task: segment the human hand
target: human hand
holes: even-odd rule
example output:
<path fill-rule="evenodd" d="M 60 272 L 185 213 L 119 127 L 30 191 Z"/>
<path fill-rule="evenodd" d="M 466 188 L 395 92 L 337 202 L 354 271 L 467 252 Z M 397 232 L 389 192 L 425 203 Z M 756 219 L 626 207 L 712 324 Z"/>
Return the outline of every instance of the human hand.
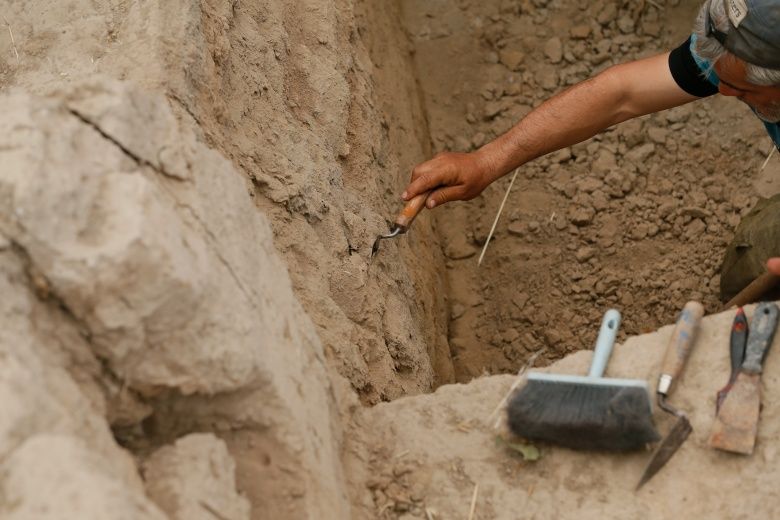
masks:
<path fill-rule="evenodd" d="M 767 262 L 767 267 L 769 271 L 776 275 L 780 276 L 780 257 L 776 257 L 774 258 L 770 258 Z"/>
<path fill-rule="evenodd" d="M 431 159 L 417 165 L 413 170 L 411 181 L 403 193 L 402 198 L 407 201 L 419 194 L 428 191 L 433 190 L 426 203 L 428 208 L 432 208 L 454 200 L 471 200 L 482 192 L 492 181 L 488 174 L 488 168 L 484 160 L 479 156 L 478 152 L 468 153 L 440 152 Z"/>

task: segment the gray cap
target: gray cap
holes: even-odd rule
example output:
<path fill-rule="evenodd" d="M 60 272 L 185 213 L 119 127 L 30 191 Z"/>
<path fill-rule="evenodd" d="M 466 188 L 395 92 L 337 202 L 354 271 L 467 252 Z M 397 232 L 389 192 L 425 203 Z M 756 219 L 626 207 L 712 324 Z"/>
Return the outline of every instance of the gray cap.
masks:
<path fill-rule="evenodd" d="M 771 69 L 780 69 L 780 0 L 712 0 L 723 1 L 729 20 L 729 31 L 725 34 L 713 28 L 712 23 L 708 23 L 708 32 L 713 36 L 731 53 L 749 63 L 758 66 Z"/>

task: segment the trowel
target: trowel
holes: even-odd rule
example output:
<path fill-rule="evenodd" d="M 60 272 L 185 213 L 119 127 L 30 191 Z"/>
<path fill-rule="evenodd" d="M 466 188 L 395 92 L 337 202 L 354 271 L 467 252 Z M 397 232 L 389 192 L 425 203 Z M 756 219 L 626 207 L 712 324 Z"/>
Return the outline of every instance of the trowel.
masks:
<path fill-rule="evenodd" d="M 676 421 L 668 434 L 657 447 L 646 467 L 636 487 L 637 491 L 655 475 L 669 460 L 685 441 L 693 430 L 687 415 L 673 406 L 666 400 L 675 380 L 681 373 L 693 347 L 697 330 L 704 313 L 704 307 L 698 302 L 691 301 L 687 303 L 682 311 L 666 349 L 657 388 L 658 404 L 660 408 L 676 417 Z"/>
<path fill-rule="evenodd" d="M 730 355 L 731 373 L 727 384 L 717 393 L 716 400 L 716 415 L 734 383 L 738 375 L 745 356 L 746 345 L 749 332 L 748 322 L 742 307 L 739 307 L 735 316 L 732 326 L 729 349 Z"/>
<path fill-rule="evenodd" d="M 378 252 L 379 244 L 382 239 L 390 239 L 406 233 L 409 229 L 412 223 L 416 217 L 424 207 L 431 191 L 420 194 L 409 200 L 396 218 L 394 224 L 391 228 L 389 234 L 379 235 L 373 244 L 371 254 L 371 259 Z"/>

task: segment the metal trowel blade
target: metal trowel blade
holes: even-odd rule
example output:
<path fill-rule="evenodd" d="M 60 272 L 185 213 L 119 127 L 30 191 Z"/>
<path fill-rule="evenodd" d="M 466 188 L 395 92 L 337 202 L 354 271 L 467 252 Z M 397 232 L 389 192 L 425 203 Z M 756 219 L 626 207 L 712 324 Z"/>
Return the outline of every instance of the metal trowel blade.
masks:
<path fill-rule="evenodd" d="M 387 239 L 392 238 L 398 235 L 403 233 L 404 229 L 398 226 L 394 226 L 388 234 L 378 236 L 373 244 L 369 261 L 375 256 L 379 248 L 379 244 L 382 239 Z"/>
<path fill-rule="evenodd" d="M 656 449 L 651 459 L 646 467 L 636 488 L 637 491 L 654 476 L 668 461 L 685 441 L 692 431 L 692 427 L 687 417 L 683 415 L 679 415 L 677 420 L 667 436 L 663 440 Z"/>

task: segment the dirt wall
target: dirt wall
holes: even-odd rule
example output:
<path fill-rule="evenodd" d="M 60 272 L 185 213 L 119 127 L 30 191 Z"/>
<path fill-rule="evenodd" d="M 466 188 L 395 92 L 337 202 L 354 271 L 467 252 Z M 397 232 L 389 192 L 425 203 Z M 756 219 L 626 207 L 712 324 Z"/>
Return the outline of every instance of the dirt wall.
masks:
<path fill-rule="evenodd" d="M 37 355 L 61 380 L 73 380 L 71 393 L 83 403 L 62 411 L 102 431 L 111 466 L 128 457 L 111 436 L 141 459 L 158 446 L 193 431 L 213 431 L 224 437 L 238 462 L 240 487 L 256 504 L 267 500 L 270 510 L 308 518 L 316 509 L 337 517 L 349 511 L 341 480 L 339 416 L 322 348 L 314 328 L 294 296 L 283 263 L 273 248 L 270 227 L 248 198 L 245 182 L 226 159 L 197 141 L 187 127 L 179 126 L 165 99 L 124 83 L 98 79 L 43 99 L 23 94 L 3 97 L 3 159 L 8 168 L 0 183 L 3 200 L 0 229 L 7 242 L 7 253 L 17 264 L 17 288 L 41 302 L 33 309 L 22 307 L 16 314 L 28 336 L 29 353 L 8 344 L 10 359 Z M 10 418 L 8 449 L 10 455 L 45 436 L 64 429 L 35 405 L 38 386 L 20 387 L 13 382 L 20 376 L 11 365 L 7 374 L 21 413 Z M 79 492 L 72 498 L 88 509 L 84 517 L 125 517 L 131 513 L 108 502 L 94 503 Z M 20 514 L 43 500 L 32 488 L 3 507 Z M 54 315 L 68 334 L 52 333 L 56 341 L 51 351 L 38 338 Z M 61 432 L 76 440 L 83 429 L 72 426 Z M 11 478 L 30 469 L 22 465 L 5 472 Z M 262 480 L 284 467 L 288 477 Z M 293 488 L 299 491 L 298 500 L 283 499 Z M 132 462 L 126 471 L 140 483 Z M 254 442 L 240 443 L 241 436 L 253 437 Z M 75 463 L 74 471 L 90 471 Z"/>
<path fill-rule="evenodd" d="M 11 166 L 1 181 L 4 204 L 0 227 L 14 280 L 25 299 L 19 336 L 34 338 L 56 317 L 72 331 L 59 339 L 56 352 L 36 342 L 32 351 L 64 378 L 76 380 L 73 399 L 85 401 L 78 421 L 92 421 L 103 432 L 107 465 L 125 469 L 104 471 L 148 517 L 206 515 L 245 518 L 240 496 L 231 507 L 208 500 L 188 510 L 185 499 L 217 479 L 221 490 L 237 489 L 252 504 L 251 517 L 347 518 L 350 508 L 341 470 L 341 419 L 357 406 L 428 391 L 454 378 L 447 341 L 446 282 L 436 267 L 443 261 L 431 220 L 423 214 L 409 235 L 383 245 L 379 256 L 369 265 L 370 245 L 400 208 L 399 193 L 413 164 L 429 154 L 427 123 L 397 5 L 388 2 L 80 1 L 11 2 L 4 14 L 9 23 L 0 40 L 0 84 L 5 109 L 3 163 Z M 235 468 L 235 484 L 226 469 L 205 476 L 190 467 L 179 442 L 195 432 L 215 432 L 231 455 L 209 448 L 218 468 Z M 30 422 L 24 414 L 11 422 L 15 439 L 5 451 L 12 454 L 58 429 L 46 422 L 40 429 L 12 426 Z M 93 504 L 83 517 L 141 516 L 107 501 Z M 34 387 L 17 389 L 23 410 L 37 420 Z M 47 502 L 31 487 L 14 495 L 31 511 Z M 11 456 L 2 488 L 30 475 Z M 74 447 L 74 471 L 103 476 Z M 168 474 L 158 469 L 162 458 L 173 466 Z M 78 439 L 82 427 L 72 426 L 66 433 Z"/>
<path fill-rule="evenodd" d="M 251 182 L 254 201 L 272 222 L 276 247 L 285 258 L 297 295 L 317 326 L 330 361 L 368 403 L 426 390 L 453 377 L 448 358 L 443 278 L 432 266 L 441 262 L 440 248 L 427 218 L 422 216 L 411 235 L 388 246 L 370 271 L 367 266 L 371 243 L 401 207 L 397 196 L 413 165 L 430 153 L 425 117 L 411 66 L 409 44 L 401 30 L 397 5 L 385 2 L 254 2 L 208 1 L 197 6 L 189 2 L 98 2 L 78 2 L 69 7 L 44 0 L 31 3 L 12 3 L 15 35 L 24 60 L 3 62 L 4 88 L 19 87 L 41 93 L 93 74 L 105 74 L 161 91 L 210 146 L 224 153 Z"/>

